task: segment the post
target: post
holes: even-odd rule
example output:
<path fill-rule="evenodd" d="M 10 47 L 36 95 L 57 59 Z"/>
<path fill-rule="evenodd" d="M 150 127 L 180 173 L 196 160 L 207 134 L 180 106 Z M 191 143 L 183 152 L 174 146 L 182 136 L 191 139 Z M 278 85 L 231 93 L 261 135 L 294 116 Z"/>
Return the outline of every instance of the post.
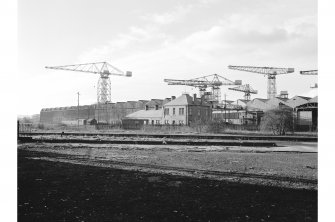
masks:
<path fill-rule="evenodd" d="M 78 131 L 79 129 L 79 97 L 80 93 L 78 91 L 77 93 L 78 97 L 77 102 L 78 100 L 77 111 L 77 119 Z"/>
<path fill-rule="evenodd" d="M 227 120 L 226 113 L 227 105 L 226 98 L 226 94 L 224 94 L 225 100 L 225 125 L 226 123 L 226 118 Z"/>
<path fill-rule="evenodd" d="M 292 134 L 296 133 L 295 132 L 295 108 L 293 108 L 292 117 Z"/>

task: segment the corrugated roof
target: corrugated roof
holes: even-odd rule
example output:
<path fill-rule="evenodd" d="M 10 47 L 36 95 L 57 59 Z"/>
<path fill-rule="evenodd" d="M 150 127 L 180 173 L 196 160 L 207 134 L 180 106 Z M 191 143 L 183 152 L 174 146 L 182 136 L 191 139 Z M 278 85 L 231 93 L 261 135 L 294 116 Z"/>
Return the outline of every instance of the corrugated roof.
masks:
<path fill-rule="evenodd" d="M 264 103 L 268 101 L 269 99 L 256 98 L 252 100 L 258 100 L 264 102 Z"/>
<path fill-rule="evenodd" d="M 308 101 L 309 103 L 313 103 L 312 102 L 318 103 L 318 96 L 317 96 L 313 98 Z"/>
<path fill-rule="evenodd" d="M 162 109 L 158 109 L 160 110 L 140 110 L 130 114 L 125 117 L 128 118 L 135 118 L 133 119 L 138 118 L 161 118 L 163 116 L 163 112 Z"/>
<path fill-rule="evenodd" d="M 289 100 L 288 98 L 275 97 L 278 99 L 285 102 Z"/>
<path fill-rule="evenodd" d="M 300 96 L 296 96 L 302 98 L 306 100 L 310 100 L 312 98 L 310 97 Z"/>

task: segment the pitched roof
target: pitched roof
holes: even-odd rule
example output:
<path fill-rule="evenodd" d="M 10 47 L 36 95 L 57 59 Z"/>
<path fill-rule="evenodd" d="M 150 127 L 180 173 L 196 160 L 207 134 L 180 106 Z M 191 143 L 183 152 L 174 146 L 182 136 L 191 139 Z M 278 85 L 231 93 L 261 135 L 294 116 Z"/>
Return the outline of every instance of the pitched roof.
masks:
<path fill-rule="evenodd" d="M 158 99 L 152 99 L 145 104 L 147 105 L 154 105 L 152 104 L 157 105 L 162 105 L 163 101 L 164 100 Z"/>
<path fill-rule="evenodd" d="M 158 109 L 160 110 L 140 110 L 130 114 L 125 117 L 127 118 L 161 118 L 163 116 L 162 113 L 163 112 L 162 109 Z"/>
<path fill-rule="evenodd" d="M 182 94 L 182 95 L 175 99 L 165 104 L 166 105 L 184 105 L 193 104 L 193 100 L 191 96 L 187 94 Z"/>
<path fill-rule="evenodd" d="M 246 104 L 246 103 L 250 101 L 251 100 L 239 99 L 236 101 L 240 101 Z"/>

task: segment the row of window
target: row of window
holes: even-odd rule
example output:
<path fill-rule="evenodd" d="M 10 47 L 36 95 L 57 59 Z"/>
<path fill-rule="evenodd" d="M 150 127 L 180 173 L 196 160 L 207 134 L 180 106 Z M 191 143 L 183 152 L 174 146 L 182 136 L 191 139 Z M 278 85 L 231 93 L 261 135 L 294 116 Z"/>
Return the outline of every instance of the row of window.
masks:
<path fill-rule="evenodd" d="M 185 108 L 179 108 L 179 115 L 185 115 Z M 164 115 L 169 115 L 169 111 L 170 109 L 169 108 L 165 108 L 164 111 Z M 172 108 L 172 115 L 176 115 L 176 108 Z"/>
<path fill-rule="evenodd" d="M 178 124 L 180 125 L 184 125 L 184 121 L 183 120 L 179 120 Z M 167 125 L 169 125 L 170 124 L 169 120 L 165 120 L 164 124 L 165 123 Z M 175 120 L 173 120 L 171 124 L 174 125 L 177 124 Z"/>
<path fill-rule="evenodd" d="M 155 122 L 155 120 L 151 120 L 151 125 L 160 125 L 160 120 L 156 120 Z M 184 121 L 183 120 L 179 120 L 178 124 L 180 125 L 184 125 Z M 169 123 L 170 125 L 169 120 L 165 120 L 164 123 L 165 125 L 169 125 Z M 177 124 L 175 120 L 173 120 L 172 122 L 172 126 L 173 125 Z"/>

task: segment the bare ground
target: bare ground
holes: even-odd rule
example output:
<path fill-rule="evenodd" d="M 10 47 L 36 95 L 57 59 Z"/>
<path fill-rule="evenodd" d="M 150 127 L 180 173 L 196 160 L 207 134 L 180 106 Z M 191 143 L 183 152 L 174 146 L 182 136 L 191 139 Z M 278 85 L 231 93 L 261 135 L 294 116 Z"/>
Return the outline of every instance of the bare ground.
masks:
<path fill-rule="evenodd" d="M 180 147 L 128 146 L 123 145 L 109 146 L 77 144 L 18 144 L 18 221 L 317 221 L 317 153 L 256 152 L 255 149 L 247 150 L 222 147 Z"/>

